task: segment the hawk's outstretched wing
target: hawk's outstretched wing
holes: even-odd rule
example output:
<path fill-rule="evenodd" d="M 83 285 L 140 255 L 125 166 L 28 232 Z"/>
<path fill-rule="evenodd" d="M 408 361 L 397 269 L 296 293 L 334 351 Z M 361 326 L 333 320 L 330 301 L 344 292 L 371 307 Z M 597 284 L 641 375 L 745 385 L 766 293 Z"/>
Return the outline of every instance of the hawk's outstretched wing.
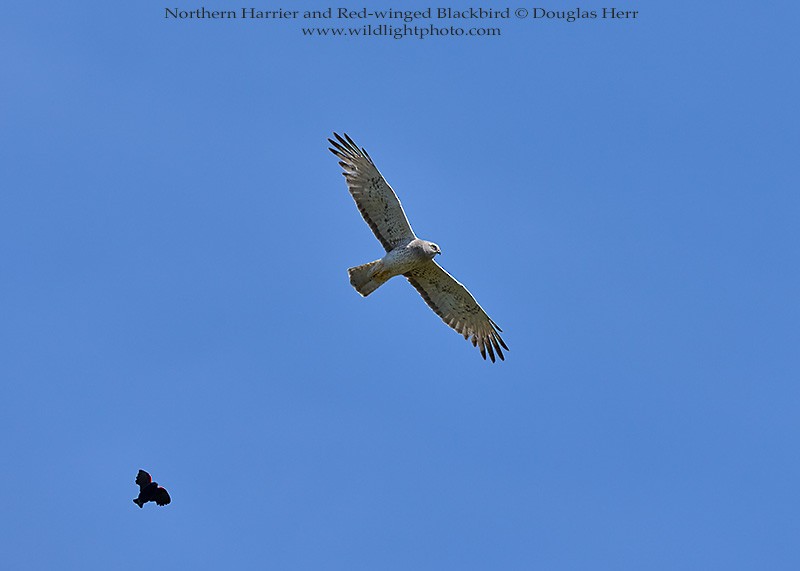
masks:
<path fill-rule="evenodd" d="M 471 341 L 474 346 L 478 346 L 484 359 L 488 350 L 491 361 L 495 363 L 495 352 L 502 361 L 504 357 L 501 348 L 509 350 L 499 334 L 502 330 L 493 322 L 465 287 L 432 260 L 404 275 L 420 294 L 428 305 L 448 325 Z"/>
<path fill-rule="evenodd" d="M 349 190 L 361 214 L 387 252 L 398 245 L 406 243 L 416 238 L 412 230 L 399 200 L 392 189 L 377 169 L 366 151 L 358 147 L 346 133 L 343 138 L 334 132 L 336 140 L 328 139 L 333 146 L 329 150 L 339 158 Z"/>

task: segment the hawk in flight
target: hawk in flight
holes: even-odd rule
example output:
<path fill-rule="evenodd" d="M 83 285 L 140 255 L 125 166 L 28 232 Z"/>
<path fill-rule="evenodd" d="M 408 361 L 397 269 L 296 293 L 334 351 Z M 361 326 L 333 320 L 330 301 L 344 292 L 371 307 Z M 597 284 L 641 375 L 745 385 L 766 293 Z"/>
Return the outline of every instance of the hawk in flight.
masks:
<path fill-rule="evenodd" d="M 152 481 L 150 474 L 145 471 L 140 469 L 134 482 L 140 487 L 139 496 L 133 500 L 141 509 L 146 502 L 154 501 L 159 506 L 164 506 L 171 502 L 170 496 L 165 488 L 159 486 L 156 482 Z"/>
<path fill-rule="evenodd" d="M 328 139 L 332 146 L 329 150 L 339 159 L 349 191 L 364 219 L 387 252 L 382 259 L 348 269 L 351 284 L 363 296 L 367 296 L 392 277 L 399 275 L 406 277 L 428 305 L 445 323 L 478 347 L 484 360 L 488 351 L 491 361 L 495 363 L 495 354 L 504 361 L 503 349 L 509 350 L 499 334 L 502 331 L 481 307 L 467 289 L 436 263 L 433 258 L 442 252 L 437 244 L 417 238 L 412 230 L 399 200 L 392 189 L 380 173 L 366 150 L 357 146 L 346 133 L 343 137 L 334 133 L 335 139 Z"/>

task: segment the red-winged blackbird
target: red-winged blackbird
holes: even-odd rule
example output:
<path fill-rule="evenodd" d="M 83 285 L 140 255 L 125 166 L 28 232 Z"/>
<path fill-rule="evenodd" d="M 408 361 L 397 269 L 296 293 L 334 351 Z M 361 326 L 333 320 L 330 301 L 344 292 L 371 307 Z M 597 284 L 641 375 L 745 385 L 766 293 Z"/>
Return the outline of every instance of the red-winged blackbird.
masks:
<path fill-rule="evenodd" d="M 152 501 L 161 506 L 169 504 L 171 500 L 169 495 L 166 489 L 159 486 L 156 482 L 152 481 L 150 474 L 143 470 L 139 470 L 136 478 L 135 483 L 140 486 L 140 492 L 138 497 L 132 501 L 142 508 L 144 503 Z"/>

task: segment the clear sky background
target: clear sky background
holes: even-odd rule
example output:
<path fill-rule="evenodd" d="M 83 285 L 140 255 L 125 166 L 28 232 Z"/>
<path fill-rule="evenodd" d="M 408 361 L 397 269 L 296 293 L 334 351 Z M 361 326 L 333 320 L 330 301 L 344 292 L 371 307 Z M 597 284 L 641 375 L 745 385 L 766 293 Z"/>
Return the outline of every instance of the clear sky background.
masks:
<path fill-rule="evenodd" d="M 616 4 L 640 12 L 636 21 L 500 20 L 500 38 L 303 38 L 301 21 L 180 21 L 164 19 L 164 3 L 43 2 L 4 6 L 0 29 L 2 53 L 0 208 L 0 433 L 4 478 L 0 531 L 3 565 L 7 569 L 557 570 L 800 569 L 800 304 L 797 19 L 796 3 L 671 2 Z M 349 285 L 345 268 L 375 259 L 383 252 L 351 200 L 326 140 L 333 130 L 348 133 L 367 150 L 400 197 L 417 234 L 442 245 L 441 264 L 467 286 L 500 327 L 510 348 L 506 362 L 493 365 L 437 318 L 405 280 L 395 279 L 364 300 Z M 136 508 L 134 477 L 143 467 L 173 495 L 171 506 Z M 308 1 L 282 4 L 300 10 L 340 6 Z M 550 2 L 547 9 L 575 9 L 575 2 Z M 205 7 L 241 9 L 242 4 L 221 1 Z M 397 7 L 370 1 L 346 6 Z"/>

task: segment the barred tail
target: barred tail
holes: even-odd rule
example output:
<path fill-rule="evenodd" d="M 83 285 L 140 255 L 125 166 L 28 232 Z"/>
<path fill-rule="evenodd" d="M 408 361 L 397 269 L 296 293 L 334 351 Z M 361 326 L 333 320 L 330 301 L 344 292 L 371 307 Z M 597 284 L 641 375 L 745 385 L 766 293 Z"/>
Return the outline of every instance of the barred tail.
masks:
<path fill-rule="evenodd" d="M 388 278 L 381 274 L 382 264 L 380 259 L 369 263 L 354 267 L 348 269 L 351 285 L 363 296 L 367 296 L 388 280 Z"/>

